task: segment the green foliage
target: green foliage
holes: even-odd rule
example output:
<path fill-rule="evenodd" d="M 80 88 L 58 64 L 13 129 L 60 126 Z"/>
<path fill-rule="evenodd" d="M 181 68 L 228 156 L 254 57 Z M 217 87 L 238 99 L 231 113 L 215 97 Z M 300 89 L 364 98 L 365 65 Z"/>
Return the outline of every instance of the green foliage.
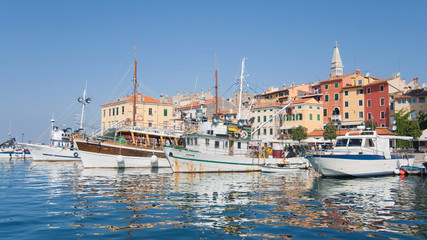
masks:
<path fill-rule="evenodd" d="M 395 117 L 397 129 L 396 131 L 397 135 L 402 136 L 411 136 L 415 139 L 419 138 L 422 134 L 422 130 L 420 129 L 419 120 L 414 120 L 416 119 L 410 120 L 409 118 L 411 114 L 411 112 L 405 109 L 401 109 L 398 113 L 395 114 Z M 400 147 L 411 147 L 411 143 L 407 141 L 402 140 L 398 140 L 396 144 Z"/>
<path fill-rule="evenodd" d="M 336 139 L 337 135 L 336 130 L 337 132 L 337 126 L 332 123 L 328 123 L 325 128 L 325 130 L 323 134 L 324 139 L 327 140 L 329 139 L 330 140 Z"/>
<path fill-rule="evenodd" d="M 419 111 L 417 114 L 417 120 L 419 124 L 420 129 L 423 130 L 427 129 L 427 114 L 423 111 Z"/>
<path fill-rule="evenodd" d="M 291 129 L 291 136 L 292 140 L 300 141 L 307 138 L 307 134 L 306 130 L 303 126 L 299 126 Z"/>

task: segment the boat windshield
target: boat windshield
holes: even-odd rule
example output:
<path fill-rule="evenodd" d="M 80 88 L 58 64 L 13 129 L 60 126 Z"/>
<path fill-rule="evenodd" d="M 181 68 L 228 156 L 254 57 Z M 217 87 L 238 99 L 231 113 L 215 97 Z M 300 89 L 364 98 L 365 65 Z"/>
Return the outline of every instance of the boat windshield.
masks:
<path fill-rule="evenodd" d="M 344 145 L 344 148 L 347 144 L 347 139 L 338 139 L 335 146 L 338 147 L 343 147 Z"/>
<path fill-rule="evenodd" d="M 362 143 L 362 139 L 350 139 L 349 142 L 348 146 L 361 146 Z"/>

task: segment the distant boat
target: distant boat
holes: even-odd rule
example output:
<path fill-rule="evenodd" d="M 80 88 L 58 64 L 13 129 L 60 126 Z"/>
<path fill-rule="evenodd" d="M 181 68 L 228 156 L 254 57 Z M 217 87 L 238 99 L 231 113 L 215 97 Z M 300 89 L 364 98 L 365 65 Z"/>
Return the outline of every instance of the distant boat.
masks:
<path fill-rule="evenodd" d="M 11 159 L 22 158 L 22 159 L 31 157 L 30 152 L 26 149 L 22 148 L 22 146 L 16 142 L 15 138 L 10 137 L 10 139 L 0 144 L 0 159 Z"/>
<path fill-rule="evenodd" d="M 362 177 L 386 175 L 393 175 L 403 165 L 412 165 L 409 163 L 414 161 L 414 156 L 392 154 L 390 151 L 390 140 L 412 140 L 412 137 L 397 136 L 391 135 L 378 135 L 376 131 L 362 131 L 347 132 L 345 136 L 337 137 L 336 143 L 333 149 L 320 154 L 310 155 L 306 156 L 309 160 L 315 171 L 326 177 L 344 177 L 348 176 L 355 177 Z"/>

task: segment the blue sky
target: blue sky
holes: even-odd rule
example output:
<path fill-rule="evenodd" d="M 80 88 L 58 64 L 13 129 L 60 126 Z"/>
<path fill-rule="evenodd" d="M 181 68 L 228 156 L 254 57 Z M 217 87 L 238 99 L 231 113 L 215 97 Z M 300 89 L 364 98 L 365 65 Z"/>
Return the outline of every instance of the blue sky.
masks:
<path fill-rule="evenodd" d="M 138 76 L 141 85 L 139 90 L 144 94 L 158 98 L 160 94 L 174 95 L 178 91 L 187 93 L 214 88 L 214 55 L 216 51 L 220 97 L 228 97 L 236 88 L 231 87 L 240 73 L 241 58 L 246 57 L 247 78 L 250 91 L 261 92 L 271 86 L 307 83 L 328 78 L 334 43 L 338 41 L 345 73 L 354 72 L 356 68 L 375 77 L 388 78 L 396 72 L 401 72 L 401 76 L 409 80 L 417 76 L 422 84 L 427 80 L 427 1 L 236 1 L 161 1 L 43 1 L 1 0 L 0 5 L 0 97 L 2 104 L 0 123 L 0 141 L 6 140 L 9 129 L 20 141 L 24 133 L 24 141 L 45 141 L 47 135 L 38 139 L 48 128 L 53 113 L 58 125 L 76 129 L 81 107 L 75 100 L 82 94 L 87 80 L 89 96 L 94 100 L 88 107 L 87 124 L 92 127 L 100 127 L 100 105 L 131 93 L 133 51 L 135 41 L 137 46 Z"/>

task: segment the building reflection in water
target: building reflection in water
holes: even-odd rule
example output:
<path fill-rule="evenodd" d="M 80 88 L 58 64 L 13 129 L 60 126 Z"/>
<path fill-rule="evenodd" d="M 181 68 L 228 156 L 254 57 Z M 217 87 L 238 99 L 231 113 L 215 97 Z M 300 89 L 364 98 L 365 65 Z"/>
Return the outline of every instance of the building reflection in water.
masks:
<path fill-rule="evenodd" d="M 407 235 L 416 235 L 424 231 L 413 224 L 404 223 L 405 218 L 416 220 L 424 215 L 412 213 L 411 209 L 426 209 L 426 196 L 416 196 L 416 191 L 405 189 L 405 181 L 396 177 L 367 178 L 359 179 L 332 179 L 316 177 L 313 172 L 304 170 L 284 175 L 253 173 L 231 173 L 173 174 L 167 170 L 136 169 L 132 170 L 98 169 L 83 169 L 76 180 L 72 181 L 76 202 L 74 208 L 82 210 L 78 213 L 82 219 L 105 215 L 109 216 L 91 227 L 100 229 L 99 234 L 103 234 L 102 229 L 112 232 L 117 231 L 126 231 L 130 236 L 138 229 L 160 228 L 164 229 L 179 228 L 198 229 L 210 236 L 222 236 L 226 234 L 243 237 L 249 236 L 271 238 L 293 238 L 294 227 L 312 229 L 332 228 L 337 232 L 395 232 Z M 414 203 L 413 199 L 421 199 L 421 203 Z M 418 194 L 427 193 L 425 189 Z"/>

